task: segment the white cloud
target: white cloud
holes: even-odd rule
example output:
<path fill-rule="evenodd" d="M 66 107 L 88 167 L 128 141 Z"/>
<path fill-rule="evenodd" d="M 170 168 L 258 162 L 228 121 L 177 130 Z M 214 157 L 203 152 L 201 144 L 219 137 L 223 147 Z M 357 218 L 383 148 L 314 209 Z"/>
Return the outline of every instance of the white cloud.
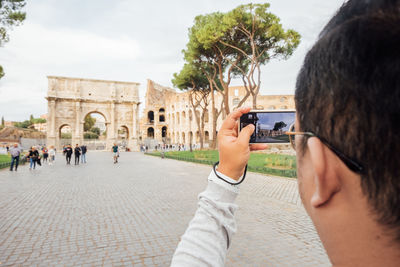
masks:
<path fill-rule="evenodd" d="M 46 76 L 52 74 L 58 75 L 87 76 L 87 69 L 95 69 L 102 66 L 108 69 L 113 67 L 109 64 L 117 62 L 135 61 L 141 53 L 139 43 L 135 40 L 125 35 L 118 38 L 109 38 L 81 30 L 60 29 L 46 28 L 40 25 L 32 23 L 27 23 L 13 32 L 11 41 L 6 47 L 1 49 L 0 60 L 5 69 L 6 75 L 0 82 L 0 113 L 6 115 L 16 110 L 7 107 L 18 105 L 19 112 L 11 117 L 21 119 L 20 114 L 25 112 L 25 116 L 32 113 L 36 115 L 47 112 L 47 107 L 44 98 L 47 92 L 47 81 Z M 21 99 L 27 104 L 21 106 Z"/>
<path fill-rule="evenodd" d="M 37 65 L 60 64 L 75 64 L 84 61 L 96 61 L 100 58 L 104 60 L 133 60 L 137 58 L 140 53 L 140 50 L 138 42 L 126 36 L 111 39 L 88 32 L 80 30 L 60 29 L 51 29 L 32 23 L 23 26 L 12 35 L 12 42 L 9 48 L 6 48 L 6 52 L 24 62 Z"/>
<path fill-rule="evenodd" d="M 185 48 L 188 28 L 192 26 L 195 16 L 217 11 L 225 12 L 241 4 L 247 4 L 248 0 L 220 0 L 186 1 L 178 0 L 162 1 L 102 0 L 90 1 L 68 0 L 37 0 L 28 2 L 26 7 L 27 19 L 22 26 L 15 28 L 11 33 L 11 40 L 4 48 L 0 48 L 0 61 L 7 75 L 0 80 L 0 115 L 4 115 L 6 119 L 21 120 L 32 114 L 36 116 L 47 112 L 47 103 L 44 98 L 47 92 L 47 76 L 51 75 L 141 82 L 140 93 L 142 100 L 145 94 L 146 79 L 150 78 L 163 85 L 170 86 L 173 73 L 179 71 L 183 65 L 181 50 Z M 279 16 L 285 28 L 293 28 L 302 35 L 302 41 L 299 47 L 288 61 L 272 61 L 262 68 L 262 94 L 293 94 L 296 77 L 306 52 L 313 44 L 323 26 L 344 0 L 333 0 L 329 1 L 311 0 L 298 1 L 290 0 L 271 0 L 271 11 Z M 242 85 L 240 81 L 233 81 L 231 85 Z M 260 0 L 256 0 L 252 2 L 266 2 Z"/>

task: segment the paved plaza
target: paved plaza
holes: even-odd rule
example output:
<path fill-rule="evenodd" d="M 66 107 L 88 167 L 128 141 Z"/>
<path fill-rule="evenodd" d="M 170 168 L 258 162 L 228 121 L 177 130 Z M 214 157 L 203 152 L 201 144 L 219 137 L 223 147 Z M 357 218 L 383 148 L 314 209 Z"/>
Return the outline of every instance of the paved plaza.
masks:
<path fill-rule="evenodd" d="M 11 172 L 6 169 L 0 171 L 0 266 L 168 266 L 180 238 L 194 214 L 197 204 L 197 195 L 205 188 L 211 167 L 202 165 L 148 156 L 138 153 L 122 153 L 118 164 L 112 164 L 112 154 L 107 152 L 88 152 L 88 164 L 66 166 L 64 159 L 59 154 L 55 165 L 39 167 L 29 172 L 28 165 L 21 166 L 18 172 Z M 248 173 L 247 179 L 241 186 L 241 192 L 237 200 L 239 207 L 237 212 L 238 230 L 227 256 L 226 266 L 330 266 L 329 261 L 312 224 L 301 205 L 295 180 Z"/>

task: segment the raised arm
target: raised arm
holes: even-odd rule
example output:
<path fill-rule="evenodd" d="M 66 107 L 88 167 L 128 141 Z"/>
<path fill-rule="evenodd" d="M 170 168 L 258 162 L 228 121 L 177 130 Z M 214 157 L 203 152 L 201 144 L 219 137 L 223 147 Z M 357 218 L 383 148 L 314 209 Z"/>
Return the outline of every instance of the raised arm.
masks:
<path fill-rule="evenodd" d="M 236 231 L 236 222 L 234 216 L 237 207 L 234 202 L 239 192 L 238 185 L 232 185 L 222 180 L 212 171 L 208 178 L 208 185 L 206 190 L 199 195 L 198 208 L 185 233 L 184 233 L 172 259 L 171 266 L 224 266 L 227 251 L 230 245 L 233 235 Z M 242 108 L 231 113 L 224 122 L 218 134 L 219 151 L 220 163 L 217 170 L 217 175 L 234 184 L 242 176 L 250 155 L 250 150 L 265 149 L 267 145 L 253 145 L 249 146 L 250 137 L 254 130 L 254 125 L 248 125 L 238 135 L 238 120 L 241 115 L 249 112 L 250 108 Z"/>

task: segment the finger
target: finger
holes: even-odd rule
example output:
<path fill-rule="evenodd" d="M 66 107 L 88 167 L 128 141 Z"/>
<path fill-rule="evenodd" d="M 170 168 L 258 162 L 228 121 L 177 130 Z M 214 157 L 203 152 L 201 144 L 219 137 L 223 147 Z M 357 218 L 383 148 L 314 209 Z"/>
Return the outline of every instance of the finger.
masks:
<path fill-rule="evenodd" d="M 250 111 L 250 107 L 244 107 L 232 112 L 231 112 L 225 120 L 221 127 L 221 129 L 230 129 L 230 130 L 234 127 L 236 122 L 242 115 L 247 113 Z"/>
<path fill-rule="evenodd" d="M 235 125 L 233 129 L 234 133 L 234 136 L 237 137 L 238 135 L 238 122 L 235 122 Z"/>
<path fill-rule="evenodd" d="M 238 142 L 242 143 L 243 144 L 247 143 L 248 144 L 250 140 L 250 138 L 253 133 L 255 129 L 255 126 L 252 124 L 250 124 L 243 128 L 239 134 L 238 138 Z"/>
<path fill-rule="evenodd" d="M 250 150 L 253 151 L 260 150 L 264 150 L 268 148 L 268 145 L 266 144 L 250 144 Z"/>

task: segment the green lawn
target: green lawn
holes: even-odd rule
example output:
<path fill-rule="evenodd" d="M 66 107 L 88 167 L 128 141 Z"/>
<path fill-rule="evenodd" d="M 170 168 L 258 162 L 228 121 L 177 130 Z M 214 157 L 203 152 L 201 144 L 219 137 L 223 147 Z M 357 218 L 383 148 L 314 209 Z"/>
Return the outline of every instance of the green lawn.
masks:
<path fill-rule="evenodd" d="M 0 154 L 0 169 L 5 168 L 10 166 L 11 160 L 11 156 L 9 155 L 4 155 Z M 24 157 L 23 154 L 20 157 L 20 159 L 19 164 L 21 165 L 25 163 Z"/>
<path fill-rule="evenodd" d="M 9 163 L 11 162 L 11 157 L 8 155 L 2 155 L 1 153 L 0 158 L 0 169 L 4 168 L 9 167 Z"/>
<path fill-rule="evenodd" d="M 250 171 L 274 175 L 294 178 L 297 177 L 296 168 L 296 157 L 294 156 L 277 154 L 269 154 L 258 152 L 252 152 L 250 158 L 248 165 L 248 170 Z M 202 151 L 180 151 L 166 152 L 164 157 L 168 158 L 187 161 L 201 163 L 211 165 L 218 161 L 219 156 L 217 150 L 204 150 Z M 148 155 L 161 156 L 161 152 L 152 152 Z"/>
<path fill-rule="evenodd" d="M 8 155 L 4 155 L 0 154 L 0 163 L 6 162 L 10 162 L 11 161 L 11 157 Z"/>

